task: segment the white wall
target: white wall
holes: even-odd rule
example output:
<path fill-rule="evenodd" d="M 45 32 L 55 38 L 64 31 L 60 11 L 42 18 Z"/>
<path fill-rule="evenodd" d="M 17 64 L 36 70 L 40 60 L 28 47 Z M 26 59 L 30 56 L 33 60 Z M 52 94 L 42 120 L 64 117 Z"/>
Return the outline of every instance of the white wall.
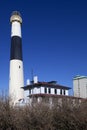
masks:
<path fill-rule="evenodd" d="M 69 95 L 69 91 L 67 90 L 65 90 L 65 95 L 69 96 L 67 95 Z"/>
<path fill-rule="evenodd" d="M 34 87 L 36 88 L 31 89 L 31 94 L 39 94 L 40 92 L 40 88 Z"/>
<path fill-rule="evenodd" d="M 54 88 L 51 88 L 51 94 L 56 94 L 54 92 Z"/>
<path fill-rule="evenodd" d="M 41 93 L 44 94 L 44 87 L 41 87 Z"/>
<path fill-rule="evenodd" d="M 46 88 L 44 87 L 42 87 L 38 88 L 36 87 L 31 90 L 31 94 L 41 94 L 39 93 L 44 94 L 45 93 L 44 89 Z M 57 89 L 57 94 L 55 94 L 55 89 L 54 88 L 50 88 L 50 92 L 52 92 L 50 94 L 60 95 L 60 89 Z M 65 95 L 68 95 L 68 90 L 65 90 Z M 47 88 L 47 93 L 45 94 L 49 94 L 49 88 Z M 62 95 L 64 95 L 64 90 L 62 90 Z"/>
<path fill-rule="evenodd" d="M 57 89 L 57 94 L 60 95 L 60 89 Z"/>

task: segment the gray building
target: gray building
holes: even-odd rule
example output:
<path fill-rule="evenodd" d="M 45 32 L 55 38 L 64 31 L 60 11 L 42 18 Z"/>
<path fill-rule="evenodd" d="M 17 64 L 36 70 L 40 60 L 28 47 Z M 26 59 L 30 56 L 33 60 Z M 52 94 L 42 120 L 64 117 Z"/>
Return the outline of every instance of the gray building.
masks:
<path fill-rule="evenodd" d="M 74 96 L 77 97 L 83 98 L 87 98 L 87 77 L 85 76 L 81 76 L 77 75 L 77 76 L 73 78 L 73 86 Z"/>

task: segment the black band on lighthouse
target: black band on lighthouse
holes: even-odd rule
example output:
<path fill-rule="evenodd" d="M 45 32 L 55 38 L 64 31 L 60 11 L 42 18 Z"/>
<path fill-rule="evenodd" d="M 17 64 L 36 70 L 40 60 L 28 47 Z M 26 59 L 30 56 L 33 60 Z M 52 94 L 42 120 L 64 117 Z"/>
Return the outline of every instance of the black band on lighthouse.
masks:
<path fill-rule="evenodd" d="M 11 49 L 10 60 L 17 59 L 19 60 L 23 60 L 22 55 L 22 39 L 18 36 L 13 36 L 11 39 Z"/>

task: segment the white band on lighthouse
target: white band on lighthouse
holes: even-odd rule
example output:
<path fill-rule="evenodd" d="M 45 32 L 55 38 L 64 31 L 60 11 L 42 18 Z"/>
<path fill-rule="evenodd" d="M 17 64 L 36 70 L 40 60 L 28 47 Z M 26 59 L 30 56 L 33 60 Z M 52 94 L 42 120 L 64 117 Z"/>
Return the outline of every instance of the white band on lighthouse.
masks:
<path fill-rule="evenodd" d="M 10 91 L 9 89 L 9 94 L 13 101 L 19 102 L 18 101 L 19 99 L 23 99 L 24 97 L 23 89 L 20 88 L 24 86 L 23 68 L 23 62 L 19 60 L 11 60 L 10 63 L 10 71 L 11 69 L 10 74 L 10 85 L 9 83 L 10 89 L 9 87 Z"/>
<path fill-rule="evenodd" d="M 12 23 L 11 34 L 11 38 L 13 36 L 17 36 L 21 37 L 21 24 L 17 21 L 13 21 Z"/>

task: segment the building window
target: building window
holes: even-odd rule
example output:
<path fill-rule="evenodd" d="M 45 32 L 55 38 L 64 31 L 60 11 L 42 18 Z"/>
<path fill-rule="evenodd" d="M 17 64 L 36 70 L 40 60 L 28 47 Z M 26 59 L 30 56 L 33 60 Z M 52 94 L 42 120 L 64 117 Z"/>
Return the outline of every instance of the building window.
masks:
<path fill-rule="evenodd" d="M 65 89 L 64 91 L 64 96 L 65 94 Z"/>
<path fill-rule="evenodd" d="M 44 93 L 47 93 L 47 88 L 44 88 Z"/>
<path fill-rule="evenodd" d="M 62 89 L 60 89 L 60 95 L 62 95 Z"/>
<path fill-rule="evenodd" d="M 57 89 L 54 89 L 54 93 L 57 94 Z"/>
<path fill-rule="evenodd" d="M 50 94 L 51 93 L 51 89 L 49 87 L 48 89 L 48 93 Z"/>
<path fill-rule="evenodd" d="M 31 90 L 29 90 L 29 94 L 31 94 Z"/>

